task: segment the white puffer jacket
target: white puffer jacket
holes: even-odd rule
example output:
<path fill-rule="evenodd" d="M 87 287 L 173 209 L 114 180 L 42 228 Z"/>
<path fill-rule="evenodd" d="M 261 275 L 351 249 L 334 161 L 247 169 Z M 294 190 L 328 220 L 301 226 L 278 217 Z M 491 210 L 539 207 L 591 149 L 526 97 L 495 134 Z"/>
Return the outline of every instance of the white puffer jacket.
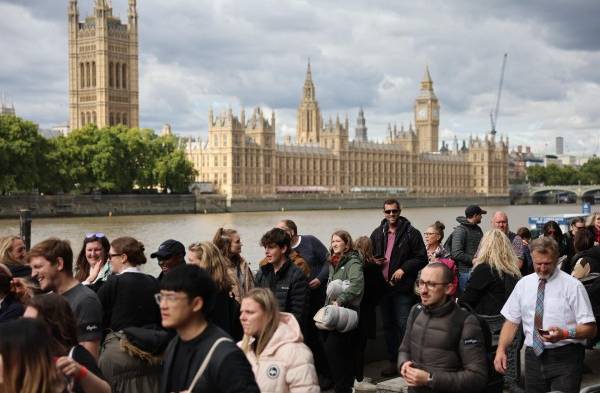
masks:
<path fill-rule="evenodd" d="M 320 392 L 317 376 L 311 351 L 303 342 L 303 338 L 298 323 L 292 314 L 282 312 L 279 326 L 259 358 L 252 350 L 245 354 L 252 367 L 258 385 L 262 393 L 316 393 Z M 242 347 L 241 342 L 237 345 Z"/>

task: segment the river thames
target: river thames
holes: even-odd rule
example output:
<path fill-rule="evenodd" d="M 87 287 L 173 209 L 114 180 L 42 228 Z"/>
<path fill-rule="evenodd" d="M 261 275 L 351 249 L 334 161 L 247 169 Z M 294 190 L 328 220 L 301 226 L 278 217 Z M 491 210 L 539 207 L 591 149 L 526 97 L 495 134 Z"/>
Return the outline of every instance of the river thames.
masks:
<path fill-rule="evenodd" d="M 32 244 L 51 236 L 59 237 L 70 240 L 76 258 L 86 233 L 102 232 L 110 239 L 126 235 L 135 237 L 144 243 L 149 261 L 144 267 L 145 271 L 156 275 L 159 271 L 156 261 L 149 258 L 150 253 L 156 250 L 161 241 L 171 238 L 181 241 L 186 246 L 197 241 L 210 240 L 220 226 L 237 229 L 240 234 L 243 245 L 242 255 L 251 263 L 253 269 L 257 269 L 257 263 L 263 256 L 263 249 L 258 245 L 261 235 L 282 219 L 292 219 L 297 223 L 300 234 L 305 233 L 315 235 L 328 246 L 330 234 L 337 229 L 346 229 L 355 238 L 362 235 L 369 235 L 383 217 L 382 209 L 375 210 L 341 210 L 205 214 L 136 216 L 57 218 L 34 218 L 32 226 Z M 484 231 L 489 229 L 491 214 L 497 210 L 504 210 L 508 215 L 511 229 L 516 231 L 518 227 L 527 225 L 528 216 L 570 213 L 580 213 L 581 205 L 520 205 L 518 206 L 481 206 L 488 211 L 481 224 Z M 446 237 L 457 223 L 456 217 L 464 214 L 464 208 L 452 207 L 437 207 L 435 208 L 407 208 L 402 210 L 402 215 L 410 220 L 413 225 L 422 232 L 425 228 L 437 219 L 446 225 Z M 13 220 L 0 220 L 0 236 L 19 233 L 19 222 L 17 218 Z"/>

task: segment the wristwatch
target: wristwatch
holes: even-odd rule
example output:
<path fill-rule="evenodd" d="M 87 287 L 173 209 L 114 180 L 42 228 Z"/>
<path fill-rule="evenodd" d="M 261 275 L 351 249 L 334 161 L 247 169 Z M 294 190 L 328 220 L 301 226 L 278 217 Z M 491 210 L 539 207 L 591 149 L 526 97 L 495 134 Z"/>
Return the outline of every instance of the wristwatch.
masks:
<path fill-rule="evenodd" d="M 427 387 L 432 388 L 433 388 L 433 375 L 430 373 L 429 372 L 429 376 L 427 380 Z"/>

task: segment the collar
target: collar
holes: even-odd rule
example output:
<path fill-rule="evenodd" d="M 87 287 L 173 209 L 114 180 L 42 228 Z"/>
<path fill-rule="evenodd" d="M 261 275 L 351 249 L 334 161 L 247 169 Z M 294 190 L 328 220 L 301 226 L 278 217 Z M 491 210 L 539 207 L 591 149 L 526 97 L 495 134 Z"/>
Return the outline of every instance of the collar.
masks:
<path fill-rule="evenodd" d="M 424 312 L 432 317 L 440 317 L 445 315 L 453 311 L 456 306 L 456 303 L 450 298 L 448 298 L 445 303 L 441 305 L 434 308 L 430 308 L 426 306 L 423 306 L 423 310 Z"/>
<path fill-rule="evenodd" d="M 301 235 L 297 235 L 298 237 L 297 243 L 293 246 L 291 246 L 292 249 L 297 248 L 300 244 L 302 240 L 302 236 Z"/>
<path fill-rule="evenodd" d="M 142 273 L 142 271 L 136 266 L 131 266 L 133 267 L 129 267 L 120 272 L 119 275 L 125 273 Z"/>
<path fill-rule="evenodd" d="M 548 278 L 546 279 L 546 283 L 552 281 L 557 278 L 560 273 L 560 268 L 557 266 L 554 271 L 552 275 Z M 538 275 L 538 281 L 539 283 L 540 278 Z"/>

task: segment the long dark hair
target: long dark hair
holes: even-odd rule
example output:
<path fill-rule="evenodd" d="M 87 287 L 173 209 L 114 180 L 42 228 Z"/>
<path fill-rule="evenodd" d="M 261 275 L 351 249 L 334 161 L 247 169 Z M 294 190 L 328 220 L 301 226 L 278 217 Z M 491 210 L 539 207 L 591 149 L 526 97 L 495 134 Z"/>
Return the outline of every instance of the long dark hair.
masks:
<path fill-rule="evenodd" d="M 53 356 L 62 356 L 67 354 L 70 348 L 78 344 L 77 335 L 77 323 L 73 312 L 69 304 L 64 297 L 54 293 L 50 293 L 35 296 L 29 301 L 27 305 L 35 309 L 38 313 L 37 319 L 41 320 L 46 326 L 51 336 L 50 343 L 50 348 Z"/>
<path fill-rule="evenodd" d="M 2 372 L 3 378 L 3 392 L 11 392 L 59 393 L 64 387 L 64 383 L 61 375 L 54 364 L 50 350 L 50 335 L 42 322 L 34 319 L 22 318 L 16 320 L 0 324 L 0 355 L 3 361 Z"/>
<path fill-rule="evenodd" d="M 87 235 L 84 239 L 82 247 L 76 261 L 75 270 L 75 274 L 74 276 L 78 281 L 83 282 L 89 276 L 90 270 L 90 266 L 87 260 L 86 255 L 86 244 L 94 242 L 99 242 L 102 246 L 104 253 L 102 262 L 102 266 L 107 262 L 109 254 L 110 246 L 110 242 L 104 234 L 98 233 L 93 234 Z"/>

